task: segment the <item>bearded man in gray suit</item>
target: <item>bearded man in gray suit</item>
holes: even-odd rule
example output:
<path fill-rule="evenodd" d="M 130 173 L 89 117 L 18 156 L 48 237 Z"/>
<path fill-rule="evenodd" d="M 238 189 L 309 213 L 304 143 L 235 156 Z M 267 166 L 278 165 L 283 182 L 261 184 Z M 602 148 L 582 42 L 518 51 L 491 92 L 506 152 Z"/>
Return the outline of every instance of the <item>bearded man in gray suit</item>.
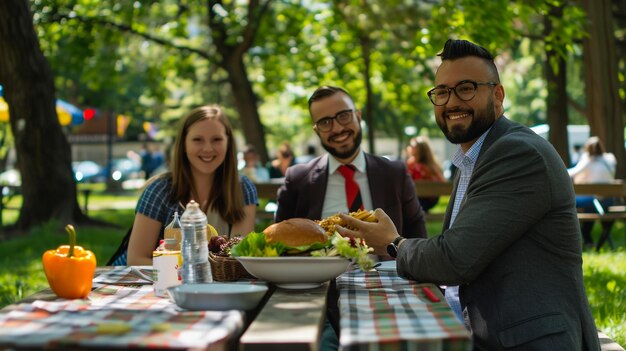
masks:
<path fill-rule="evenodd" d="M 357 229 L 337 228 L 341 234 L 363 237 L 379 253 L 387 252 L 397 256 L 397 270 L 400 275 L 419 281 L 447 285 L 446 298 L 452 307 L 456 307 L 473 334 L 474 349 L 482 350 L 600 350 L 597 332 L 583 285 L 581 235 L 576 213 L 573 187 L 562 160 L 550 144 L 527 128 L 504 117 L 503 101 L 505 96 L 492 55 L 484 48 L 465 40 L 448 40 L 441 54 L 442 62 L 435 76 L 436 87 L 427 93 L 435 107 L 437 122 L 448 140 L 460 146 L 453 160 L 459 169 L 447 210 L 442 234 L 428 239 L 405 239 L 399 235 L 383 210 L 375 210 L 379 223 L 364 223 L 342 215 L 347 225 Z"/>

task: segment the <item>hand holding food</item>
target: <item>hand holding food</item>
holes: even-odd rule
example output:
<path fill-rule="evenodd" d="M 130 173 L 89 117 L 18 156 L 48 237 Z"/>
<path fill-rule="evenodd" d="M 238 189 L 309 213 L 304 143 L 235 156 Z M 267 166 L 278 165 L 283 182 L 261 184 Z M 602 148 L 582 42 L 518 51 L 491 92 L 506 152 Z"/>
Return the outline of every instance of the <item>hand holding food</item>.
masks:
<path fill-rule="evenodd" d="M 381 209 L 375 209 L 375 217 L 379 219 L 377 222 L 368 222 L 360 221 L 350 216 L 340 214 L 340 216 L 345 223 L 344 227 L 339 225 L 336 229 L 339 234 L 345 237 L 352 237 L 363 238 L 370 245 L 374 248 L 374 253 L 381 255 L 387 255 L 386 247 L 391 242 L 399 235 L 393 222 L 385 212 Z"/>
<path fill-rule="evenodd" d="M 324 229 L 329 237 L 335 233 L 335 226 L 337 225 L 345 227 L 346 225 L 345 221 L 338 215 L 340 214 L 336 214 L 319 221 L 320 226 Z M 349 213 L 348 215 L 353 218 L 366 222 L 376 222 L 378 221 L 373 211 L 361 210 L 357 210 L 359 211 Z"/>
<path fill-rule="evenodd" d="M 67 225 L 65 228 L 69 236 L 69 245 L 61 245 L 55 250 L 49 250 L 44 253 L 42 258 L 44 271 L 52 291 L 61 298 L 72 299 L 87 297 L 91 289 L 96 266 L 96 258 L 93 252 L 76 245 L 76 233 L 72 225 Z"/>

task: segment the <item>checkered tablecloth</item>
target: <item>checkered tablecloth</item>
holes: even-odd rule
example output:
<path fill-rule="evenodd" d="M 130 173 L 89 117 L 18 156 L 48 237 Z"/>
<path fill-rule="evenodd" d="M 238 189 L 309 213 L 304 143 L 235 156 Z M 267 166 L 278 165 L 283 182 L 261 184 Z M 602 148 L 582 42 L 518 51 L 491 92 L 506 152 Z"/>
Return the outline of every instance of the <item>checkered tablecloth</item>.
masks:
<path fill-rule="evenodd" d="M 97 287 L 101 284 L 105 284 L 124 285 L 128 284 L 132 285 L 139 284 L 152 284 L 152 282 L 144 279 L 131 272 L 131 267 L 116 266 L 116 267 L 101 274 L 94 278 L 93 282 Z M 133 266 L 133 267 L 149 277 L 152 277 L 152 266 Z"/>
<path fill-rule="evenodd" d="M 242 331 L 244 322 L 243 311 L 183 311 L 168 299 L 154 296 L 152 285 L 118 285 L 104 284 L 92 291 L 86 300 L 73 300 L 37 301 L 11 306 L 0 311 L 0 349 L 15 347 L 42 348 L 148 348 L 173 349 L 205 348 L 222 349 L 229 339 Z M 109 275 L 107 279 L 116 275 L 123 280 L 128 274 L 122 274 L 122 267 L 115 273 Z"/>
<path fill-rule="evenodd" d="M 340 326 L 340 345 L 342 350 L 472 350 L 470 334 L 456 317 L 435 284 L 421 284 L 400 278 L 395 272 L 371 272 L 351 271 L 340 275 L 336 281 L 339 292 Z M 431 302 L 423 290 L 424 285 L 437 295 L 441 302 Z"/>

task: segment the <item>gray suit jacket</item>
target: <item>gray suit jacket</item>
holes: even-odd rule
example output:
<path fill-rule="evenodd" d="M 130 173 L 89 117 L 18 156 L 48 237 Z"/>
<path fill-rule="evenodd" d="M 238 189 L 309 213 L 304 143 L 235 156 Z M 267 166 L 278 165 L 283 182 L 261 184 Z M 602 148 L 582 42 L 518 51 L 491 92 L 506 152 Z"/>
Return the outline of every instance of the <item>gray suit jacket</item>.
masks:
<path fill-rule="evenodd" d="M 399 233 L 406 237 L 419 238 L 426 238 L 424 213 L 417 199 L 414 185 L 403 163 L 390 161 L 384 158 L 365 153 L 368 182 L 369 182 L 373 206 L 384 210 L 390 217 L 396 226 Z M 295 217 L 307 218 L 317 220 L 321 218 L 328 177 L 328 153 L 314 159 L 306 164 L 299 164 L 289 167 L 287 171 L 285 181 L 278 192 L 278 207 L 275 218 L 276 222 Z"/>
<path fill-rule="evenodd" d="M 466 311 L 473 333 L 475 349 L 494 350 L 600 350 L 597 332 L 584 289 L 582 271 L 581 234 L 576 214 L 573 186 L 561 159 L 551 145 L 526 127 L 501 117 L 494 124 L 485 140 L 476 163 L 465 197 L 452 227 L 448 228 L 455 194 L 452 194 L 446 213 L 442 235 L 428 239 L 407 240 L 401 245 L 398 256 L 398 273 L 419 281 L 458 286 L 461 305 Z"/>

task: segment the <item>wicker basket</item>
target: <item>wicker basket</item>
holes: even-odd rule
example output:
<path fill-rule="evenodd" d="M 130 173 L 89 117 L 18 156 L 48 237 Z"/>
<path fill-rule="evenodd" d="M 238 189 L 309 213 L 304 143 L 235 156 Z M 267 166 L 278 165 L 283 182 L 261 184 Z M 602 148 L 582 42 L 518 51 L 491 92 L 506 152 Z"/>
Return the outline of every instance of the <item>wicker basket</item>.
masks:
<path fill-rule="evenodd" d="M 227 257 L 219 256 L 209 253 L 209 258 L 213 280 L 218 281 L 233 281 L 242 279 L 255 278 L 247 272 L 247 271 L 239 261 L 232 257 Z"/>

